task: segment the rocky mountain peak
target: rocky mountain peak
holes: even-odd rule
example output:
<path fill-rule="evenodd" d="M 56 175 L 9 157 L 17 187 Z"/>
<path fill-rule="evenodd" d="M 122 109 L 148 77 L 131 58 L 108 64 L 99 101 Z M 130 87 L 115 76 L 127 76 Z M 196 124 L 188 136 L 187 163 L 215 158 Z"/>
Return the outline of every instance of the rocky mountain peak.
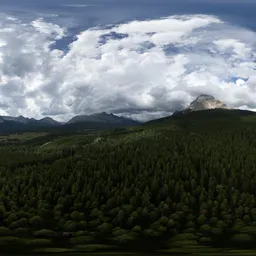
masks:
<path fill-rule="evenodd" d="M 192 101 L 188 107 L 181 111 L 177 111 L 173 114 L 184 113 L 186 113 L 196 111 L 206 110 L 211 109 L 229 109 L 226 104 L 225 104 L 219 100 L 215 99 L 212 95 L 205 94 L 201 94 L 193 101 Z"/>
<path fill-rule="evenodd" d="M 216 99 L 213 96 L 209 95 L 204 94 L 200 95 L 193 101 L 191 103 L 186 109 L 188 111 L 195 111 L 211 109 L 228 109 L 228 107 L 222 102 Z"/>
<path fill-rule="evenodd" d="M 213 96 L 205 94 L 203 94 L 199 95 L 196 99 L 196 101 L 206 101 L 206 100 L 210 101 L 214 101 L 215 99 Z"/>

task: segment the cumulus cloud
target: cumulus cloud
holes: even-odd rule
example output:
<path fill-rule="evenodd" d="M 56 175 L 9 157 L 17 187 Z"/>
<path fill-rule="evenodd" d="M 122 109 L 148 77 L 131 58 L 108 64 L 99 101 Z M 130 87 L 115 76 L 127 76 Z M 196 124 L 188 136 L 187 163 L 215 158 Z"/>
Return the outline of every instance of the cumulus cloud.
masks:
<path fill-rule="evenodd" d="M 58 25 L 45 22 L 42 18 L 29 23 L 24 23 L 17 18 L 2 16 L 0 24 L 0 114 L 11 115 L 22 115 L 38 118 L 48 115 L 60 120 L 66 120 L 74 115 L 106 111 L 144 121 L 150 119 L 171 114 L 174 111 L 185 107 L 197 96 L 202 93 L 208 93 L 223 101 L 230 106 L 251 109 L 256 109 L 256 62 L 256 33 L 252 31 L 227 24 L 216 17 L 204 15 L 188 15 L 184 16 L 173 16 L 155 20 L 134 21 L 105 28 L 98 27 L 84 31 L 75 37 L 72 43 L 67 46 L 65 51 L 57 49 L 57 42 L 65 37 L 68 31 Z"/>

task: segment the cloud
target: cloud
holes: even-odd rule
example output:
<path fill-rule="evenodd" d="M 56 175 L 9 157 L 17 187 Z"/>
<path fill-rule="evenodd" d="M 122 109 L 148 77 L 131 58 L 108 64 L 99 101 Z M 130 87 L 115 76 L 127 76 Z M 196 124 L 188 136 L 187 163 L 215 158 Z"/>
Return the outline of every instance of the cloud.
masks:
<path fill-rule="evenodd" d="M 66 29 L 52 23 L 47 23 L 42 18 L 26 24 L 17 18 L 2 16 L 0 26 L 0 114 L 13 115 L 22 115 L 38 118 L 48 115 L 60 120 L 66 120 L 74 115 L 106 111 L 142 120 L 165 116 L 188 105 L 198 94 L 205 93 L 211 94 L 232 107 L 256 109 L 255 95 L 256 91 L 256 33 L 247 29 L 227 24 L 216 17 L 205 15 L 187 15 L 183 16 L 173 16 L 155 20 L 135 21 L 113 26 L 92 28 L 81 33 L 74 38 L 72 43 L 67 46 L 65 52 L 57 48 L 60 40 L 64 39 L 68 33 Z"/>
<path fill-rule="evenodd" d="M 66 4 L 64 5 L 60 5 L 63 7 L 79 8 L 84 8 L 97 6 L 99 5 L 94 5 L 80 4 Z"/>

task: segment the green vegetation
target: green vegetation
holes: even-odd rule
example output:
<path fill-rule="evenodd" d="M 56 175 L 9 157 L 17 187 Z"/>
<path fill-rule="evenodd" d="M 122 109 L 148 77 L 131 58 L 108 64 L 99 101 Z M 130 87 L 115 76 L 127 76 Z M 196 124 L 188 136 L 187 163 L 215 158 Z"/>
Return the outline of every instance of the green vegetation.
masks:
<path fill-rule="evenodd" d="M 7 143 L 0 145 L 0 240 L 1 252 L 79 252 L 84 251 L 174 252 L 191 253 L 196 252 L 202 255 L 232 255 L 252 255 L 256 243 L 256 119 L 250 118 L 251 112 L 226 111 L 205 111 L 163 119 L 136 127 L 124 129 L 107 130 L 100 132 L 86 132 L 71 135 L 45 134 L 23 134 L 0 138 Z M 14 145 L 7 139 L 13 136 L 20 141 Z M 241 248 L 248 250 L 241 253 Z"/>
<path fill-rule="evenodd" d="M 36 139 L 44 137 L 48 134 L 43 132 L 38 133 L 34 132 L 25 132 L 27 133 L 22 133 L 10 134 L 3 136 L 5 135 L 0 136 L 0 145 L 2 146 L 11 145 L 15 145 L 24 143 L 28 141 L 33 141 L 33 139 Z"/>

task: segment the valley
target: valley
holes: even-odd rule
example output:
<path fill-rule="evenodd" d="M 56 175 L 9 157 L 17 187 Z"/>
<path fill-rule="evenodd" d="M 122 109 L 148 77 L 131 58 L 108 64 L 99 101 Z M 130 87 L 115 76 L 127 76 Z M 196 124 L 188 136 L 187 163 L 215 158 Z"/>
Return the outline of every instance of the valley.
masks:
<path fill-rule="evenodd" d="M 32 133 L 12 134 L 1 137 L 0 156 L 0 236 L 1 250 L 17 252 L 17 248 L 22 252 L 80 252 L 115 251 L 143 253 L 153 252 L 164 253 L 208 253 L 222 253 L 234 255 L 249 255 L 253 252 L 256 236 L 256 183 L 255 172 L 256 168 L 254 158 L 256 151 L 256 121 L 254 112 L 222 109 L 213 109 L 170 116 L 133 127 L 85 131 L 71 134 L 41 133 Z"/>

